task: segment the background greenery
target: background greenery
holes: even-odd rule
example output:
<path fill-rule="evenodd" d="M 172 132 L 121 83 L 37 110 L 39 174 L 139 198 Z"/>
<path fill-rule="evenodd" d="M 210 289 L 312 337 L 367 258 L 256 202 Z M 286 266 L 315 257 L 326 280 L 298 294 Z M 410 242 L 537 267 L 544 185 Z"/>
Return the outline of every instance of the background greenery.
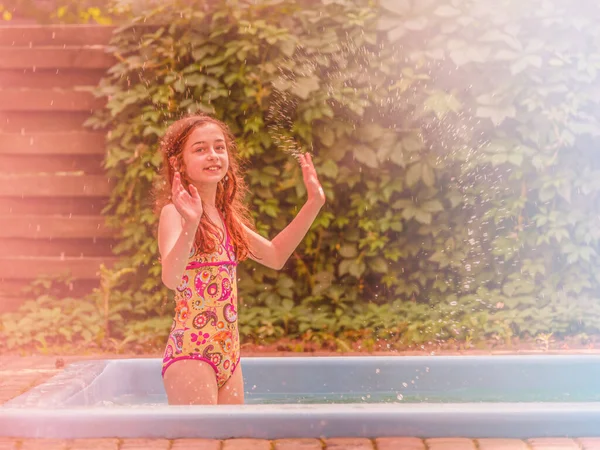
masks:
<path fill-rule="evenodd" d="M 290 340 L 292 348 L 391 349 L 413 346 L 501 344 L 536 338 L 548 349 L 552 336 L 588 343 L 600 329 L 600 274 L 598 270 L 600 162 L 596 152 L 599 141 L 600 65 L 600 4 L 586 0 L 570 5 L 556 0 L 457 0 L 305 1 L 283 0 L 255 3 L 231 0 L 207 6 L 205 2 L 170 2 L 138 14 L 119 29 L 111 45 L 118 61 L 96 91 L 108 99 L 107 107 L 90 120 L 88 126 L 110 130 L 105 165 L 110 177 L 118 180 L 106 212 L 109 223 L 119 231 L 121 264 L 115 271 L 104 271 L 103 286 L 86 301 L 45 296 L 2 318 L 2 338 L 10 349 L 36 342 L 44 348 L 57 348 L 71 341 L 115 350 L 134 349 L 141 351 L 160 349 L 168 333 L 173 308 L 161 283 L 155 229 L 149 195 L 160 161 L 156 144 L 167 125 L 185 111 L 206 111 L 229 123 L 238 140 L 252 194 L 250 198 L 260 232 L 271 238 L 289 222 L 306 199 L 301 174 L 292 154 L 300 149 L 312 152 L 328 201 L 302 245 L 280 273 L 248 261 L 239 266 L 240 328 L 245 343 Z"/>

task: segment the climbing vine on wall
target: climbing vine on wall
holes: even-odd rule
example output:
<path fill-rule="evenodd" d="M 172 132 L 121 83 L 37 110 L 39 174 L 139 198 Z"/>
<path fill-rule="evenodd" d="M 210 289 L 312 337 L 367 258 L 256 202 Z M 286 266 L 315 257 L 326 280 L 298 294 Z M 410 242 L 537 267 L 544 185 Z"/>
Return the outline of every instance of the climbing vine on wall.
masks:
<path fill-rule="evenodd" d="M 594 24 L 600 16 L 600 6 L 590 0 L 571 5 L 551 0 L 518 1 L 430 0 L 382 0 L 378 3 L 319 0 L 308 2 L 285 0 L 268 2 L 170 2 L 148 10 L 118 30 L 111 46 L 119 61 L 97 89 L 109 102 L 88 125 L 109 130 L 106 170 L 117 181 L 106 214 L 120 234 L 121 267 L 135 267 L 135 276 L 125 276 L 119 290 L 119 302 L 128 302 L 127 321 L 114 323 L 117 335 L 165 332 L 171 311 L 162 307 L 167 291 L 161 286 L 154 217 L 149 196 L 160 162 L 156 143 L 169 123 L 187 111 L 206 111 L 227 122 L 237 137 L 251 189 L 250 201 L 260 232 L 271 238 L 290 221 L 305 199 L 300 171 L 291 153 L 311 150 L 329 201 L 301 246 L 279 274 L 249 261 L 240 266 L 241 330 L 247 340 L 289 336 L 310 339 L 323 333 L 408 343 L 497 338 L 509 342 L 513 336 L 590 335 L 600 330 L 598 251 L 599 125 L 600 30 Z"/>

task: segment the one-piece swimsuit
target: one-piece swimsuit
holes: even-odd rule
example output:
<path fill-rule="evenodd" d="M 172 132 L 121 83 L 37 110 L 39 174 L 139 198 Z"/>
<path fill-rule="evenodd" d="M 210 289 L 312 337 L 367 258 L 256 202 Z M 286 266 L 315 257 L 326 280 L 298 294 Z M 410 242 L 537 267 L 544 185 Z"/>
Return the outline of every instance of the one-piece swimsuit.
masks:
<path fill-rule="evenodd" d="M 162 372 L 163 378 L 167 369 L 178 361 L 189 359 L 204 361 L 214 369 L 218 387 L 222 387 L 233 374 L 240 361 L 240 346 L 237 316 L 237 289 L 236 272 L 237 260 L 224 219 L 225 235 L 213 253 L 203 254 L 198 251 L 195 245 L 191 249 L 187 265 L 180 284 L 175 291 L 175 313 L 163 359 Z"/>

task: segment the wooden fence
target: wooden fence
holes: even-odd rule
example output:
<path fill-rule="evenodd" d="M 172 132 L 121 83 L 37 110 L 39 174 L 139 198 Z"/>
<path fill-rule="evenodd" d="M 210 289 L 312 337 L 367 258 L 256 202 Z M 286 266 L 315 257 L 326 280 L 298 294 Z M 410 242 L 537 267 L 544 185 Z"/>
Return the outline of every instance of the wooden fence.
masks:
<path fill-rule="evenodd" d="M 0 312 L 13 310 L 26 299 L 21 290 L 39 275 L 71 274 L 75 281 L 68 289 L 72 295 L 82 295 L 98 285 L 98 266 L 103 262 L 110 265 L 115 260 L 110 249 L 114 242 L 101 214 L 110 191 L 110 182 L 103 172 L 102 161 L 105 151 L 104 134 L 83 127 L 84 121 L 103 103 L 81 88 L 95 86 L 114 59 L 104 51 L 114 28 L 101 26 L 52 26 L 18 25 L 0 27 Z"/>

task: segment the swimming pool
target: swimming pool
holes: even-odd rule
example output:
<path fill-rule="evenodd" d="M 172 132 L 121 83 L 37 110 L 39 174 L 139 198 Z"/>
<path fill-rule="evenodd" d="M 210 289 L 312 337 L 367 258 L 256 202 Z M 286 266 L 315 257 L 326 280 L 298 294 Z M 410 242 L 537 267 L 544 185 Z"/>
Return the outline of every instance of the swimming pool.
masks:
<path fill-rule="evenodd" d="M 246 404 L 238 406 L 167 406 L 161 377 L 161 361 L 157 359 L 107 360 L 75 363 L 47 382 L 12 400 L 0 407 L 0 435 L 12 437 L 83 438 L 89 437 L 208 438 L 220 439 L 250 437 L 266 439 L 345 436 L 352 437 L 416 436 L 421 437 L 519 438 L 538 437 L 600 437 L 600 355 L 543 356 L 320 357 L 242 358 L 245 381 Z"/>

